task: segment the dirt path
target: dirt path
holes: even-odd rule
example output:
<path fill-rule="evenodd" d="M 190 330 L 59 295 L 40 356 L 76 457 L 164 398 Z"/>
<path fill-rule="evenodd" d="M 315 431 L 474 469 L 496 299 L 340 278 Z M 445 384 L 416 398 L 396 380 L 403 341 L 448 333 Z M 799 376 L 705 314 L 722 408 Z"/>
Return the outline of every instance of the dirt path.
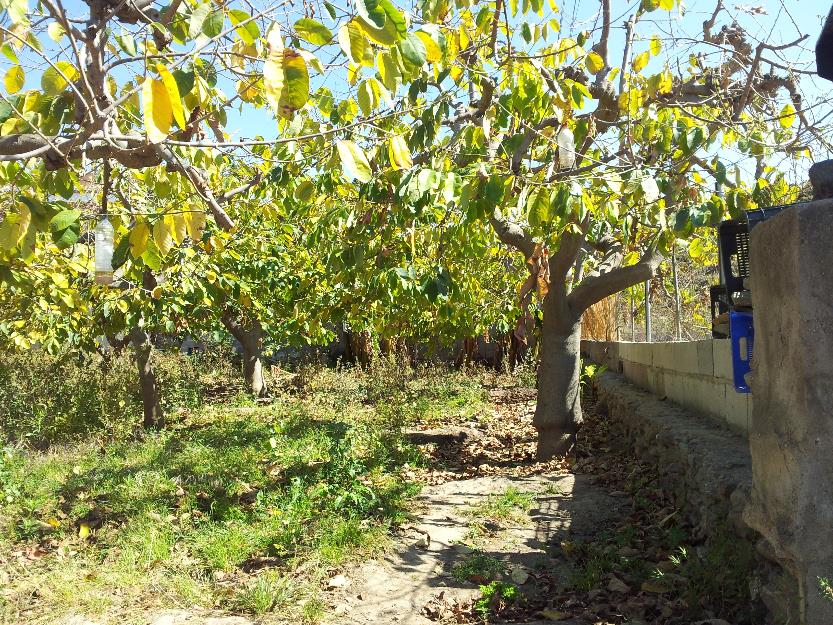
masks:
<path fill-rule="evenodd" d="M 584 475 L 564 474 L 556 476 L 540 475 L 528 477 L 484 477 L 454 481 L 426 488 L 419 500 L 420 511 L 396 550 L 383 560 L 368 562 L 347 574 L 348 585 L 337 593 L 336 612 L 329 623 L 364 625 L 396 623 L 404 625 L 425 625 L 442 620 L 465 620 L 471 605 L 480 594 L 478 584 L 457 579 L 453 570 L 472 560 L 474 554 L 486 561 L 494 558 L 504 565 L 503 577 L 525 591 L 533 586 L 538 572 L 546 571 L 548 578 L 565 565 L 552 555 L 551 545 L 571 540 L 582 540 L 621 516 L 623 501 L 591 483 Z M 507 522 L 486 522 L 486 528 L 466 513 L 506 492 L 532 495 L 534 503 L 528 512 L 514 516 Z"/>

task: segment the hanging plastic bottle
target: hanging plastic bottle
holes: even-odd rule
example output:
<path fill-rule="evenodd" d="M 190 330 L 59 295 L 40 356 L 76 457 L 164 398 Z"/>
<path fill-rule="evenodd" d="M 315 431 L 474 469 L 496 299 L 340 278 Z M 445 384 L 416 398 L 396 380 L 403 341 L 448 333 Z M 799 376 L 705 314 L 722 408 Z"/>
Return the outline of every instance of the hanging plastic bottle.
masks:
<path fill-rule="evenodd" d="M 105 215 L 98 223 L 95 229 L 95 261 L 96 283 L 108 285 L 112 283 L 113 279 L 113 271 L 112 262 L 114 250 L 114 228 Z"/>
<path fill-rule="evenodd" d="M 573 167 L 576 161 L 575 148 L 575 141 L 573 131 L 565 124 L 560 130 L 557 136 L 558 153 L 559 161 L 559 166 L 563 169 L 569 169 Z"/>

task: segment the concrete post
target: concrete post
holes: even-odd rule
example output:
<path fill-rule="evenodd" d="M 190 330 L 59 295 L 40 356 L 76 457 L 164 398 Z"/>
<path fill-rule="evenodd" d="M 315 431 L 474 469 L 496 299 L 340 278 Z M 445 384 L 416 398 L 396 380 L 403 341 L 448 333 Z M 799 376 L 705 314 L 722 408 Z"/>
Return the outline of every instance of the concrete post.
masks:
<path fill-rule="evenodd" d="M 755 397 L 749 435 L 753 472 L 753 493 L 745 515 L 748 524 L 763 535 L 762 552 L 785 572 L 762 589 L 762 596 L 778 622 L 824 625 L 833 624 L 833 604 L 821 589 L 820 578 L 833 579 L 833 240 L 833 200 L 820 200 L 796 206 L 752 229 L 750 253 L 755 332 L 752 390 Z"/>

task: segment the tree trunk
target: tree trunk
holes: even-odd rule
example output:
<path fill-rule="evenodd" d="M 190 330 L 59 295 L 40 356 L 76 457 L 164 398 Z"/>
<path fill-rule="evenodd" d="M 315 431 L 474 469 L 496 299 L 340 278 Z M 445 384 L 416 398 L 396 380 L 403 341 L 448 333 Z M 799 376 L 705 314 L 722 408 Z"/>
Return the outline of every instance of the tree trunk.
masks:
<path fill-rule="evenodd" d="M 164 413 L 160 402 L 159 387 L 152 365 L 151 356 L 153 349 L 148 333 L 139 328 L 135 328 L 130 335 L 138 370 L 140 385 L 140 390 L 143 406 L 143 426 L 147 429 L 161 429 L 165 426 Z"/>
<path fill-rule="evenodd" d="M 241 345 L 242 349 L 243 371 L 246 388 L 254 397 L 265 397 L 269 391 L 263 374 L 262 354 L 264 335 L 265 334 L 259 321 L 256 320 L 247 327 L 240 324 L 227 314 L 222 319 L 224 325 Z"/>
<path fill-rule="evenodd" d="M 257 397 L 265 397 L 268 391 L 267 385 L 263 375 L 262 354 L 262 337 L 253 334 L 245 341 L 241 341 L 243 352 L 243 370 L 246 386 L 250 393 Z"/>
<path fill-rule="evenodd" d="M 575 444 L 576 434 L 582 421 L 582 414 L 580 402 L 580 359 L 581 321 L 570 310 L 564 298 L 551 291 L 544 302 L 544 314 L 541 335 L 540 363 L 538 370 L 538 399 L 533 422 L 538 432 L 537 457 L 543 460 L 568 453 Z"/>

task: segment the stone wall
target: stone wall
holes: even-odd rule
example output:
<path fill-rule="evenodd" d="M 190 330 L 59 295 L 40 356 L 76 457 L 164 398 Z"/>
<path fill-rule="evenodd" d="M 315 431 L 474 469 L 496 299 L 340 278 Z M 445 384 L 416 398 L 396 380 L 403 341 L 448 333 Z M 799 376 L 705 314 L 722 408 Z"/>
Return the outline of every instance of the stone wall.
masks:
<path fill-rule="evenodd" d="M 746 435 L 749 429 L 752 410 L 752 395 L 735 392 L 732 375 L 731 345 L 729 340 L 701 340 L 701 341 L 666 343 L 641 343 L 582 341 L 582 354 L 597 363 L 606 365 L 609 370 L 623 375 L 628 381 L 661 397 L 667 398 L 687 408 L 708 416 L 718 424 L 726 425 L 737 433 Z"/>

